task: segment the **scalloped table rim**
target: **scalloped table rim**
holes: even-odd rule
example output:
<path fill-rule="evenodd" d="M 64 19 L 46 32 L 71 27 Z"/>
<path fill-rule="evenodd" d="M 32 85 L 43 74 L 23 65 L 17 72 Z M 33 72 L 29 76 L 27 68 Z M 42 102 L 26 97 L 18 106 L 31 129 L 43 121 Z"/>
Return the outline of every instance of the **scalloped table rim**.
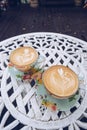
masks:
<path fill-rule="evenodd" d="M 73 113 L 73 114 L 68 117 L 67 117 L 64 119 L 59 120 L 55 121 L 43 121 L 43 122 L 38 120 L 32 119 L 24 115 L 24 114 L 17 111 L 15 107 L 14 109 L 14 106 L 13 106 L 8 98 L 7 94 L 5 90 L 5 84 L 6 86 L 4 79 L 6 79 L 8 72 L 8 68 L 5 69 L 7 70 L 5 70 L 3 75 L 1 87 L 2 97 L 7 108 L 9 108 L 10 113 L 18 120 L 19 120 L 24 124 L 30 126 L 34 126 L 36 128 L 43 129 L 44 126 L 44 129 L 48 129 L 47 128 L 51 129 L 53 127 L 54 129 L 62 127 L 62 125 L 63 123 L 63 127 L 69 125 L 69 124 L 74 122 L 76 120 L 82 115 L 81 111 L 85 111 L 85 107 L 84 107 L 87 102 L 86 98 L 87 96 L 87 92 L 86 94 L 81 105 L 78 109 L 78 110 Z M 62 124 L 61 123 L 62 120 Z M 15 116 L 16 115 L 18 116 Z"/>
<path fill-rule="evenodd" d="M 39 34 L 46 35 L 56 35 L 60 36 L 59 35 L 63 37 L 70 38 L 71 38 L 77 41 L 81 42 L 85 44 L 86 42 L 74 37 L 66 35 L 54 33 L 49 33 L 49 32 L 47 33 L 41 32 L 39 33 L 25 34 L 10 38 L 1 42 L 0 43 L 2 43 L 2 45 L 6 43 L 7 42 L 9 42 L 9 40 L 15 40 L 15 39 L 28 36 L 28 35 L 31 36 L 36 34 L 37 36 L 38 34 L 41 35 Z M 87 99 L 86 101 L 87 94 L 86 92 L 86 94 L 83 101 L 81 105 L 78 109 L 78 111 L 75 111 L 74 114 L 74 118 L 73 117 L 71 121 L 70 118 L 71 117 L 68 117 L 62 120 L 62 124 L 65 126 L 69 125 L 69 123 L 73 123 L 75 120 L 76 119 L 78 119 L 79 118 L 81 114 L 80 112 L 81 110 L 84 111 L 85 109 L 85 104 L 87 104 Z M 25 125 L 29 125 L 30 123 L 30 126 L 33 126 L 37 128 L 41 128 L 41 122 L 39 121 L 27 118 L 27 117 L 25 118 L 24 114 L 21 114 L 22 116 L 21 118 L 23 123 L 25 123 Z M 42 130 L 44 126 L 44 129 L 48 129 L 47 128 L 49 129 L 53 127 L 54 129 L 58 128 L 59 125 L 59 128 L 62 127 L 60 120 L 56 121 L 55 120 L 55 124 L 53 121 L 46 122 L 42 122 Z M 3 94 L 2 95 L 2 96 L 6 106 L 7 106 L 7 108 L 9 107 L 9 103 L 10 103 L 7 97 L 7 96 L 6 92 L 4 90 L 6 89 L 4 88 L 5 86 L 4 78 L 6 78 L 6 77 L 5 73 L 2 80 L 2 84 L 4 84 L 4 87 L 2 85 L 1 90 Z M 11 104 L 10 113 L 11 111 L 11 110 L 15 112 L 11 113 L 15 118 L 15 114 L 18 114 L 18 120 L 20 120 L 20 115 L 19 117 L 20 113 L 17 112 L 15 108 L 14 110 L 14 108 Z M 6 96 L 6 97 L 4 97 L 4 93 Z M 7 105 L 6 102 L 9 102 Z M 51 127 L 50 125 L 51 122 Z M 5 71 L 7 71 L 6 69 Z M 35 122 L 32 122 L 33 121 Z"/>

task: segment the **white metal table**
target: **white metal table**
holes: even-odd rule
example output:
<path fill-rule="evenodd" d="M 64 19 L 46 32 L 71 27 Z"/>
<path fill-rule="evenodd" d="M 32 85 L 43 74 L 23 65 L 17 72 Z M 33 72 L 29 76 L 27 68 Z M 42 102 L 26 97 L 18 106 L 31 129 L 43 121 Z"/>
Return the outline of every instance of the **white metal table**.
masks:
<path fill-rule="evenodd" d="M 80 130 L 87 129 L 87 83 L 86 78 L 87 74 L 87 44 L 86 42 L 81 40 L 74 37 L 69 36 L 61 34 L 53 33 L 42 32 L 40 33 L 33 33 L 16 36 L 1 42 L 0 45 L 0 81 L 1 85 L 0 90 L 1 95 L 0 98 L 0 119 L 1 121 L 0 126 L 0 130 L 33 130 L 40 130 L 44 129 L 51 130 L 53 129 L 58 130 Z M 61 64 L 70 67 L 78 76 L 80 81 L 79 86 L 79 97 L 73 105 L 74 106 L 70 106 L 68 110 L 57 109 L 54 111 L 45 106 L 42 105 L 41 101 L 42 99 L 37 96 L 35 84 L 31 86 L 30 82 L 26 81 L 22 82 L 19 82 L 11 76 L 8 70 L 9 55 L 12 50 L 18 47 L 22 46 L 26 46 L 27 45 L 34 47 L 37 51 L 38 51 L 39 55 L 43 55 L 45 58 L 45 65 L 44 69 L 46 69 L 50 66 L 58 64 L 59 65 Z"/>

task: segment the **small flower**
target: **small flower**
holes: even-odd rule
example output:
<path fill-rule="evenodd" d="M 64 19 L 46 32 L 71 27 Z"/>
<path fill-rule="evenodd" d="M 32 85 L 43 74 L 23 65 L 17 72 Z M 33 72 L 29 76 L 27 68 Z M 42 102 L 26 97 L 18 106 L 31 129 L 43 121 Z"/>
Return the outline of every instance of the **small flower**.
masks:
<path fill-rule="evenodd" d="M 22 75 L 22 80 L 32 79 L 31 78 L 31 76 L 29 75 L 24 75 L 23 77 Z"/>
<path fill-rule="evenodd" d="M 53 111 L 56 111 L 57 110 L 57 106 L 55 105 L 54 105 L 51 107 Z"/>
<path fill-rule="evenodd" d="M 39 70 L 39 72 L 37 72 L 33 74 L 32 74 L 31 78 L 35 80 L 40 80 L 42 78 L 42 74 Z"/>
<path fill-rule="evenodd" d="M 8 64 L 8 67 L 13 67 L 13 65 L 10 61 Z"/>
<path fill-rule="evenodd" d="M 55 103 L 50 102 L 47 100 L 43 99 L 42 101 L 42 105 L 43 105 L 48 108 L 52 110 L 52 111 L 56 111 L 57 109 L 57 107 Z"/>
<path fill-rule="evenodd" d="M 42 78 L 38 80 L 38 84 L 42 84 L 43 83 Z"/>

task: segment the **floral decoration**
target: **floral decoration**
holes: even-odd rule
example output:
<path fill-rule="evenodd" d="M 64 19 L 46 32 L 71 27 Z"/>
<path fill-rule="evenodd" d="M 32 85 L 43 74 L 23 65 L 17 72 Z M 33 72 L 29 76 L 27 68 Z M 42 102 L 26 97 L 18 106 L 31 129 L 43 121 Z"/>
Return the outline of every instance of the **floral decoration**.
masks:
<path fill-rule="evenodd" d="M 22 72 L 22 74 L 20 71 L 16 71 L 18 72 L 16 75 L 17 78 L 23 80 L 34 80 L 40 84 L 42 84 L 42 73 L 43 73 L 42 69 L 37 68 L 36 69 L 33 65 L 30 70 L 26 72 Z M 11 63 L 9 63 L 8 66 L 12 71 L 14 68 L 13 64 Z M 19 72 L 20 72 L 20 73 L 19 74 Z"/>

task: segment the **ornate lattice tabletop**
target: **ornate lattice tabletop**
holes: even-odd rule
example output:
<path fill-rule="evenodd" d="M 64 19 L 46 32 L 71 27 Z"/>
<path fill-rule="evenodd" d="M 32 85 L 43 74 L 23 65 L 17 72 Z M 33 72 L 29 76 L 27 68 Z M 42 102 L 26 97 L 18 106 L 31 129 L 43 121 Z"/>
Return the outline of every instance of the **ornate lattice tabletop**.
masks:
<path fill-rule="evenodd" d="M 87 83 L 86 79 L 87 73 L 86 75 L 87 67 L 87 47 L 86 42 L 85 42 L 81 40 L 70 36 L 54 33 L 30 33 L 32 34 L 27 34 L 14 37 L 1 42 L 0 45 L 0 79 L 1 85 L 0 92 L 1 90 L 0 103 L 0 118 L 1 122 L 0 126 L 0 130 L 33 130 L 47 129 L 49 130 L 53 129 L 60 130 L 74 130 L 87 129 Z M 59 108 L 61 109 L 58 108 L 54 110 L 41 103 L 42 99 L 38 95 L 36 91 L 37 91 L 38 84 L 32 82 L 31 84 L 29 81 L 19 81 L 12 77 L 9 72 L 7 67 L 9 60 L 9 55 L 12 50 L 18 47 L 23 46 L 27 46 L 25 45 L 34 47 L 38 52 L 38 53 L 44 57 L 45 57 L 44 70 L 45 70 L 50 66 L 58 64 L 58 65 L 62 64 L 62 65 L 70 67 L 77 74 L 79 78 L 79 95 L 76 101 L 73 105 L 69 106 L 69 109 L 63 110 L 65 109 Z"/>

